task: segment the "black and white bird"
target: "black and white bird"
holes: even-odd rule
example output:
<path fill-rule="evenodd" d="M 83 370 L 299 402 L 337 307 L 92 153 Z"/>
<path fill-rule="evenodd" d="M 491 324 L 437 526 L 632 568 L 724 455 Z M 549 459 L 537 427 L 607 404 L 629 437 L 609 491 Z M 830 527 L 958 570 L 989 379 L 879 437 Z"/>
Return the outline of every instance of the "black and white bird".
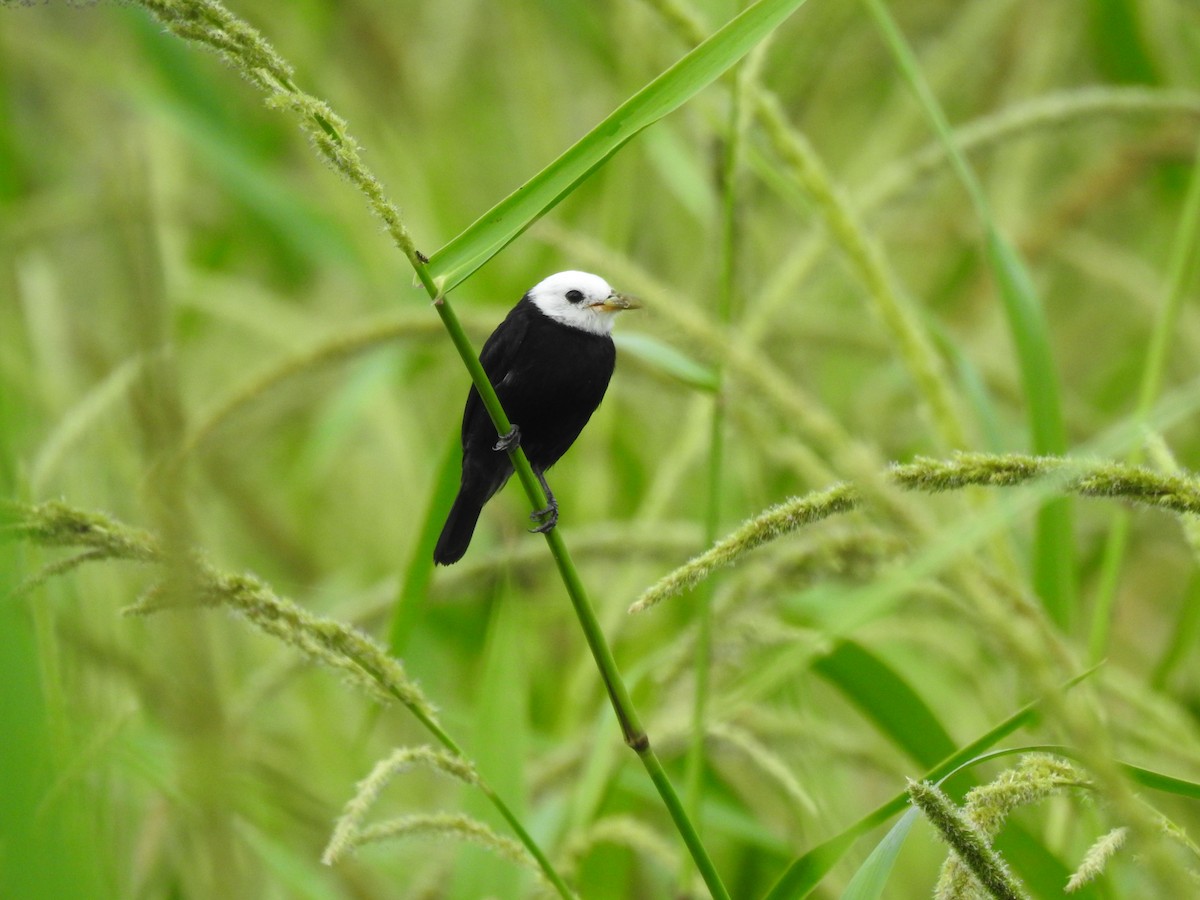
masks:
<path fill-rule="evenodd" d="M 567 271 L 549 276 L 527 292 L 487 340 L 479 357 L 514 430 L 500 437 L 473 385 L 466 401 L 462 425 L 463 460 L 460 488 L 434 550 L 434 562 L 445 566 L 455 562 L 465 554 L 484 504 L 504 485 L 514 471 L 507 451 L 519 442 L 546 493 L 549 505 L 530 516 L 540 523 L 533 531 L 549 531 L 557 522 L 558 506 L 543 475 L 571 446 L 603 398 L 614 369 L 616 351 L 610 334 L 616 312 L 641 306 L 635 299 L 615 292 L 603 278 L 585 272 Z"/>

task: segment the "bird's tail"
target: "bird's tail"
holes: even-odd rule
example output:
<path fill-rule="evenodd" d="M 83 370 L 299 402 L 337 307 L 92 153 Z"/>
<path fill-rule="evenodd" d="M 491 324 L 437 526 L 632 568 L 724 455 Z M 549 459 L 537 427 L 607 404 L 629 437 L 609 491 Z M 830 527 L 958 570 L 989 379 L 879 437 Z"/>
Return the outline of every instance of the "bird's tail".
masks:
<path fill-rule="evenodd" d="M 464 482 L 453 504 L 435 547 L 433 557 L 436 564 L 449 565 L 460 560 L 467 550 L 484 504 L 490 495 L 483 495 Z"/>

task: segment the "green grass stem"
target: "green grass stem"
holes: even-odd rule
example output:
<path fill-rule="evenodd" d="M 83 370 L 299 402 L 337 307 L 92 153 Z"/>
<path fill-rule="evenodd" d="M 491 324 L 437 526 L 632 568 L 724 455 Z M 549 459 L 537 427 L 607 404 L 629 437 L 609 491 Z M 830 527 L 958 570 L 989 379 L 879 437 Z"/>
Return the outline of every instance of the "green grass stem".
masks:
<path fill-rule="evenodd" d="M 953 397 L 951 380 L 916 307 L 900 286 L 881 246 L 869 236 L 845 195 L 805 137 L 790 126 L 778 98 L 766 91 L 759 91 L 756 100 L 756 112 L 775 151 L 785 164 L 787 173 L 817 205 L 832 236 L 865 287 L 878 315 L 891 335 L 926 407 L 940 444 L 947 449 L 961 449 L 967 446 L 966 428 Z"/>

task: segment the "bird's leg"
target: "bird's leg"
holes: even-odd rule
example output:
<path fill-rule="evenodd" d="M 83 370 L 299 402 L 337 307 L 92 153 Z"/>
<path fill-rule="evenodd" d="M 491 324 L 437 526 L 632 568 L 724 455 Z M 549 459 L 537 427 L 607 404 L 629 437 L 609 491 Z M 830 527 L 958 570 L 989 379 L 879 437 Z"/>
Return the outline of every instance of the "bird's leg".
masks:
<path fill-rule="evenodd" d="M 535 527 L 530 529 L 531 533 L 545 533 L 551 530 L 556 526 L 558 519 L 558 504 L 549 485 L 541 471 L 535 470 L 536 475 L 544 491 L 548 501 L 547 506 L 530 514 L 530 519 L 535 521 L 545 520 Z"/>
<path fill-rule="evenodd" d="M 521 436 L 519 426 L 513 424 L 509 432 L 499 437 L 498 442 L 494 445 L 493 450 L 506 452 L 519 445 Z"/>

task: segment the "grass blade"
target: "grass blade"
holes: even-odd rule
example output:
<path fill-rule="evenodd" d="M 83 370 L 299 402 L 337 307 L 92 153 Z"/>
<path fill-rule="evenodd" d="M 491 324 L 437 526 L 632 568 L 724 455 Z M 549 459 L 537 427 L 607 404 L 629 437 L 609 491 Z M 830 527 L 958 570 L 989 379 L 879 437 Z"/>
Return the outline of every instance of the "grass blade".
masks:
<path fill-rule="evenodd" d="M 447 293 L 473 273 L 567 195 L 642 130 L 673 111 L 718 78 L 797 9 L 805 0 L 759 0 L 623 103 L 568 150 L 434 254 L 428 268 Z"/>
<path fill-rule="evenodd" d="M 918 817 L 918 811 L 914 808 L 905 814 L 877 845 L 855 874 L 842 895 L 842 900 L 876 900 L 882 895 L 893 866 L 905 839 Z"/>
<path fill-rule="evenodd" d="M 1130 764 L 1121 764 L 1122 771 L 1134 781 L 1144 787 L 1157 791 L 1193 800 L 1200 800 L 1200 784 L 1194 782 L 1160 773 Z"/>

